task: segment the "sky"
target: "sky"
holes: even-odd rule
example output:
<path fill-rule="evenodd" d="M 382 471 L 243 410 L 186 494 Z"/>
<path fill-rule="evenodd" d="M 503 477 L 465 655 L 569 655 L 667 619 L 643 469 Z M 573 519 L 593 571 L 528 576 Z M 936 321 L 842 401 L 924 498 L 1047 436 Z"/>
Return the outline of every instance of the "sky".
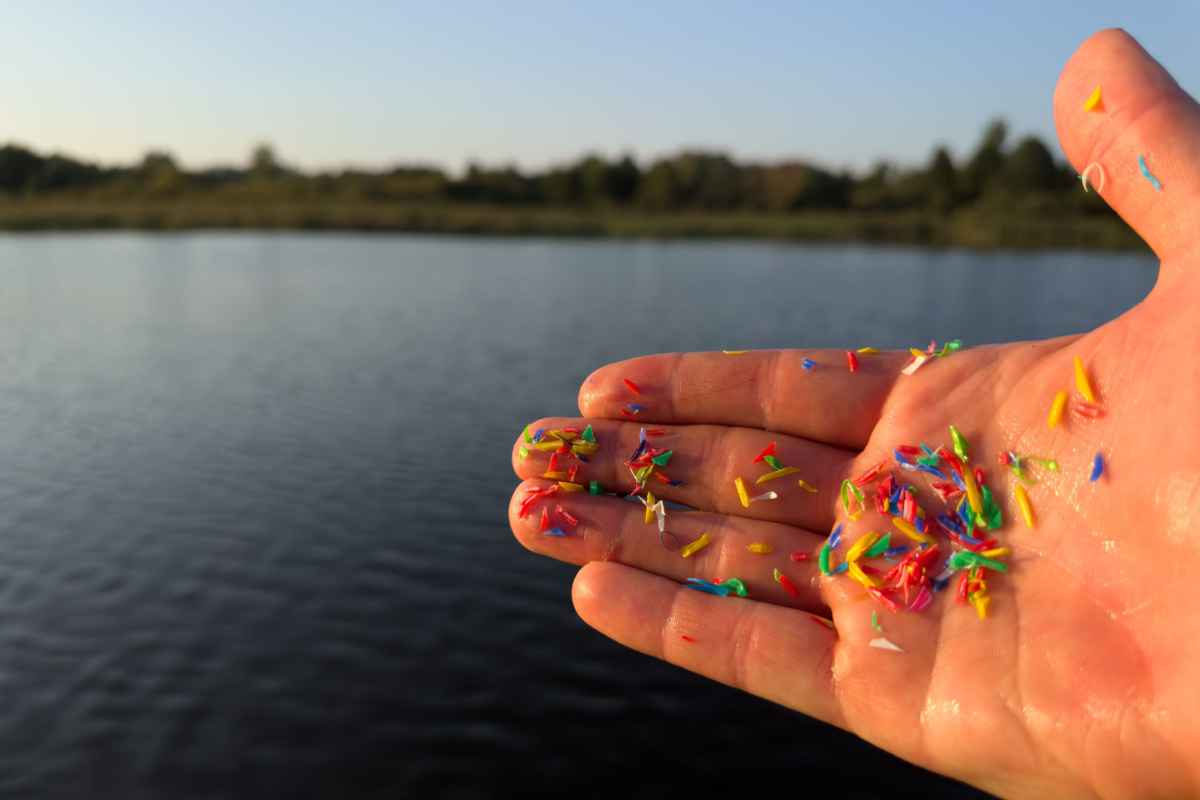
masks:
<path fill-rule="evenodd" d="M 629 153 L 642 163 L 686 149 L 721 151 L 743 161 L 804 160 L 859 172 L 882 160 L 905 167 L 924 163 L 939 143 L 961 158 L 971 152 L 988 121 L 1002 116 L 1015 136 L 1037 134 L 1058 153 L 1050 102 L 1057 76 L 1076 47 L 1097 29 L 1126 28 L 1195 95 L 1200 93 L 1200 2 L 1085 0 L 906 2 L 706 2 L 471 2 L 456 0 L 409 2 L 121 2 L 0 1 L 0 141 L 107 163 L 131 163 L 152 150 L 168 152 L 188 168 L 245 164 L 254 145 L 269 142 L 284 163 L 307 171 L 426 163 L 457 172 L 472 163 L 537 170 L 594 152 L 609 157 Z"/>

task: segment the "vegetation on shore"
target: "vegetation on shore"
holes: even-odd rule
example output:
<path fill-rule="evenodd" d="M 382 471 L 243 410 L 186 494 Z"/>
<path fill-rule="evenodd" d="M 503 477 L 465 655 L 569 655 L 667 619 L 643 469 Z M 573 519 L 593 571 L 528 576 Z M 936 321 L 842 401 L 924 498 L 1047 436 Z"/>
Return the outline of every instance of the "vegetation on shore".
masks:
<path fill-rule="evenodd" d="M 860 176 L 795 162 L 766 165 L 739 164 L 720 154 L 686 152 L 641 168 L 628 157 L 613 162 L 594 156 L 538 174 L 524 174 L 511 168 L 489 170 L 474 166 L 458 179 L 430 167 L 404 167 L 389 170 L 307 174 L 282 167 L 268 147 L 257 148 L 248 167 L 185 171 L 168 154 L 152 153 L 132 167 L 103 167 L 58 155 L 44 156 L 17 145 L 0 146 L 0 230 L 113 229 L 268 229 L 390 231 L 608 237 L 755 237 L 796 240 L 999 247 L 1142 248 L 1142 242 L 1095 193 L 1084 193 L 1074 172 L 1056 161 L 1042 142 L 1030 136 L 1008 149 L 1004 124 L 991 124 L 974 154 L 958 166 L 943 147 L 936 150 L 926 166 L 905 170 L 882 164 Z"/>

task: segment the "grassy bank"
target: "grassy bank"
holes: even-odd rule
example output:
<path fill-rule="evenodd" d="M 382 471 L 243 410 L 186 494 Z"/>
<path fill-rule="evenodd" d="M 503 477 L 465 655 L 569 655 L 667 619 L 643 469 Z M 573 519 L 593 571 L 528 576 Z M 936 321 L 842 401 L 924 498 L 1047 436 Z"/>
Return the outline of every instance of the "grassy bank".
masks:
<path fill-rule="evenodd" d="M 218 229 L 382 231 L 532 236 L 692 238 L 712 237 L 996 248 L 1144 249 L 1144 243 L 1116 217 L 1057 217 L 962 210 L 946 216 L 915 212 L 796 212 L 788 213 L 686 212 L 645 213 L 615 210 L 594 211 L 540 207 L 428 203 L 337 202 L 304 200 L 232 201 L 226 197 L 209 203 L 200 198 L 151 200 L 51 197 L 0 200 L 0 230 L 27 231 L 116 229 L 167 231 Z"/>

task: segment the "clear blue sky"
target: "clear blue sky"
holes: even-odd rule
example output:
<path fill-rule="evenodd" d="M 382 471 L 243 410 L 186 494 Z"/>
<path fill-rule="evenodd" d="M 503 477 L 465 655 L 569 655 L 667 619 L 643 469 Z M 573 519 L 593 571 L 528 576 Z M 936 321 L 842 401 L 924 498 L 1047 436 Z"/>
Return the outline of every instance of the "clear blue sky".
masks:
<path fill-rule="evenodd" d="M 690 147 L 722 150 L 744 160 L 810 159 L 828 166 L 863 169 L 880 158 L 907 165 L 924 161 L 938 142 L 960 156 L 970 151 L 988 119 L 1003 115 L 1015 134 L 1036 133 L 1057 149 L 1050 103 L 1057 75 L 1077 45 L 1095 30 L 1117 25 L 1132 32 L 1194 94 L 1200 92 L 1200 2 L 1077 1 L 962 2 L 647 2 L 560 3 L 433 0 L 409 3 L 355 2 L 45 2 L 3 2 L 0 21 L 0 140 L 107 162 L 131 162 L 150 149 L 166 149 L 188 166 L 244 163 L 255 142 L 271 142 L 284 161 L 306 169 L 430 162 L 458 171 L 469 161 L 540 168 L 593 150 L 608 155 L 629 152 L 642 161 Z"/>

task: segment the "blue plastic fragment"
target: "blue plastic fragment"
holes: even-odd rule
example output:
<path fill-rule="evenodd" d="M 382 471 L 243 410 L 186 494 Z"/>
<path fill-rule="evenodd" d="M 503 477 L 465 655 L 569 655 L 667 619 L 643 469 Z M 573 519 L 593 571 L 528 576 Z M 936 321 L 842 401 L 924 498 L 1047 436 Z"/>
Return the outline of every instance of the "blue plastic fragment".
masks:
<path fill-rule="evenodd" d="M 917 464 L 916 466 L 919 470 L 935 476 L 943 480 L 947 480 L 947 476 L 939 469 L 925 464 Z"/>
<path fill-rule="evenodd" d="M 673 552 L 678 549 L 679 543 L 676 535 L 669 531 L 664 530 L 660 532 L 660 544 L 666 549 L 671 552 Z M 663 538 L 665 536 L 669 536 L 675 541 L 675 547 L 671 547 L 667 546 Z"/>
<path fill-rule="evenodd" d="M 1161 190 L 1162 186 L 1160 182 L 1149 171 L 1143 156 L 1138 156 L 1138 162 L 1141 172 L 1152 184 L 1156 190 Z"/>
<path fill-rule="evenodd" d="M 960 535 L 960 539 L 966 543 L 972 546 L 977 546 L 982 544 L 983 540 L 966 534 L 965 533 Z"/>
<path fill-rule="evenodd" d="M 644 443 L 646 440 L 646 431 L 643 426 L 640 430 L 640 441 Z"/>
<path fill-rule="evenodd" d="M 919 533 L 924 533 L 926 524 L 924 519 L 917 515 L 914 519 L 914 526 L 915 530 Z"/>
<path fill-rule="evenodd" d="M 1104 469 L 1104 463 L 1102 453 L 1097 453 L 1094 460 L 1091 474 L 1089 478 L 1089 482 L 1095 482 L 1102 476 Z"/>
<path fill-rule="evenodd" d="M 644 410 L 648 406 L 629 404 L 628 408 L 636 412 L 637 411 Z"/>
<path fill-rule="evenodd" d="M 548 530 L 542 532 L 542 535 L 557 536 L 566 536 L 566 534 L 560 527 L 555 527 Z"/>
<path fill-rule="evenodd" d="M 829 542 L 830 550 L 833 551 L 837 549 L 840 543 L 840 538 L 843 526 L 840 522 L 831 534 L 830 533 Z"/>
<path fill-rule="evenodd" d="M 541 435 L 545 432 L 546 428 L 539 428 L 532 437 L 535 443 L 539 441 L 541 437 Z"/>
<path fill-rule="evenodd" d="M 910 550 L 909 546 L 897 546 L 884 551 L 883 557 L 888 558 L 904 554 Z"/>
<path fill-rule="evenodd" d="M 938 521 L 944 526 L 949 529 L 951 529 L 957 533 L 961 534 L 965 533 L 965 528 L 957 518 L 951 517 L 943 513 L 939 513 L 937 516 Z"/>
<path fill-rule="evenodd" d="M 923 449 L 928 456 L 932 457 L 936 457 L 936 453 L 923 443 L 920 443 L 921 448 Z"/>
<path fill-rule="evenodd" d="M 684 480 L 674 480 L 667 482 L 671 487 L 676 488 L 685 484 L 687 482 Z"/>
<path fill-rule="evenodd" d="M 952 477 L 955 483 L 961 491 L 966 492 L 966 486 L 964 481 L 962 477 L 956 472 L 952 472 Z"/>
<path fill-rule="evenodd" d="M 812 369 L 814 367 L 819 366 L 819 363 L 807 358 L 803 358 L 801 366 L 802 365 L 803 369 L 807 371 Z"/>
<path fill-rule="evenodd" d="M 730 593 L 728 588 L 697 578 L 687 578 L 688 583 L 684 585 L 684 588 L 694 589 L 700 591 L 720 596 L 726 596 Z"/>
<path fill-rule="evenodd" d="M 576 453 L 575 456 L 584 463 L 590 463 L 590 460 L 582 454 Z"/>
<path fill-rule="evenodd" d="M 644 453 L 647 446 L 646 438 L 643 438 L 628 461 L 635 461 Z"/>
<path fill-rule="evenodd" d="M 831 574 L 837 574 L 846 571 L 848 568 L 849 562 L 843 562 L 840 566 L 835 569 L 831 571 Z"/>
<path fill-rule="evenodd" d="M 939 592 L 944 590 L 949 582 L 949 578 L 940 580 L 934 579 L 931 580 L 931 587 L 934 592 Z"/>

